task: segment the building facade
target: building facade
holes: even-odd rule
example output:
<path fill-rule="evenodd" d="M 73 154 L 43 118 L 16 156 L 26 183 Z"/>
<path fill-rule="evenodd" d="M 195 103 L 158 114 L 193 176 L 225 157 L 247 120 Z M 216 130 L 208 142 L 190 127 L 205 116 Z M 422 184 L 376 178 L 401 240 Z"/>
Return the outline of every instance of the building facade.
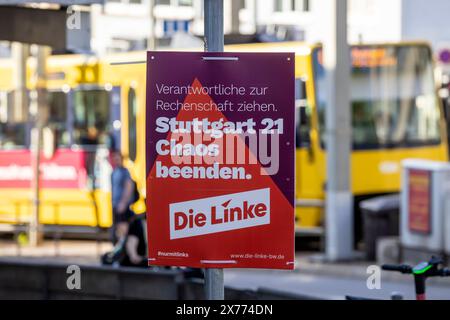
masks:
<path fill-rule="evenodd" d="M 106 0 L 105 6 L 94 6 L 91 13 L 92 25 L 92 49 L 99 53 L 144 49 L 148 47 L 149 40 L 154 35 L 160 48 L 169 45 L 174 35 L 184 33 L 201 38 L 203 31 L 203 0 Z M 425 39 L 431 43 L 435 49 L 446 47 L 450 40 L 450 35 L 447 16 L 450 11 L 450 0 L 348 0 L 348 36 L 350 42 L 393 42 L 403 40 L 416 40 Z M 224 0 L 224 34 L 265 34 L 267 40 L 303 40 L 309 42 L 322 42 L 326 25 L 325 14 L 329 0 Z"/>

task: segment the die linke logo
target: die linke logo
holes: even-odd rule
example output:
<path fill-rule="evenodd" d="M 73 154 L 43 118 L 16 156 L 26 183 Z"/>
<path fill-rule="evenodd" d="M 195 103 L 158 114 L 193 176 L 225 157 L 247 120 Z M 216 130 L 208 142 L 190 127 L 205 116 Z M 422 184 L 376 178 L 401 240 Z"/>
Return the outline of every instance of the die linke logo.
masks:
<path fill-rule="evenodd" d="M 170 204 L 170 239 L 177 239 L 209 234 L 270 224 L 270 188 L 262 189 L 231 194 L 216 197 L 212 197 Z"/>

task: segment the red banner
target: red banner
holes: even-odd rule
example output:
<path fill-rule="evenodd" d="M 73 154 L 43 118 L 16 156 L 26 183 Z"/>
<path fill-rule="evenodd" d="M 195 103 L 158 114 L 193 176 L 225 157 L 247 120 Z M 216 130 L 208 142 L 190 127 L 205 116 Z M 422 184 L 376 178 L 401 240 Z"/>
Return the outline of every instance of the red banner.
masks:
<path fill-rule="evenodd" d="M 87 177 L 85 161 L 86 152 L 81 150 L 58 149 L 50 160 L 41 155 L 40 173 L 41 172 L 40 180 L 42 188 L 82 188 L 86 187 Z M 0 150 L 0 188 L 30 188 L 34 173 L 32 163 L 32 153 L 28 150 Z"/>

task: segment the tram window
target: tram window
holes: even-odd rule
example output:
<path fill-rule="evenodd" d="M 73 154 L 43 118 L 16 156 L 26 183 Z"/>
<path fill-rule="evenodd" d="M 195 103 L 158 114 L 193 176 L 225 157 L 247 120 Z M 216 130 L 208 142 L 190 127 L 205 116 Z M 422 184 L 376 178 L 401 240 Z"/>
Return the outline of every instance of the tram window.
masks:
<path fill-rule="evenodd" d="M 11 118 L 13 117 L 14 105 L 13 93 L 4 92 L 0 92 L 0 149 L 12 149 L 23 148 L 26 144 L 26 122 L 16 122 Z"/>
<path fill-rule="evenodd" d="M 70 133 L 67 127 L 67 95 L 63 92 L 48 92 L 49 110 L 49 118 L 48 123 L 51 128 L 55 130 L 57 144 L 65 146 L 69 145 L 70 141 Z"/>
<path fill-rule="evenodd" d="M 136 123 L 137 103 L 135 90 L 131 88 L 128 94 L 128 142 L 129 156 L 130 160 L 135 161 L 136 157 L 136 151 L 137 145 L 136 138 L 137 134 Z"/>
<path fill-rule="evenodd" d="M 73 94 L 74 104 L 73 109 L 73 140 L 75 144 L 84 145 L 97 145 L 105 142 L 107 138 L 107 127 L 109 120 L 109 96 L 107 91 L 103 90 L 76 90 Z"/>
<path fill-rule="evenodd" d="M 303 147 L 308 147 L 310 144 L 310 128 L 311 130 L 310 121 L 310 109 L 307 104 L 306 87 L 306 82 L 302 79 L 295 79 L 295 96 L 296 118 L 296 145 L 298 148 Z"/>
<path fill-rule="evenodd" d="M 440 143 L 440 112 L 435 89 L 431 51 L 425 46 L 368 46 L 352 47 L 352 69 L 350 86 L 352 119 L 353 149 L 361 149 L 392 148 L 406 146 L 412 146 L 431 145 Z M 324 146 L 326 95 L 325 70 L 322 64 L 321 49 L 316 49 L 313 54 L 316 85 L 316 92 L 317 106 L 322 143 Z"/>

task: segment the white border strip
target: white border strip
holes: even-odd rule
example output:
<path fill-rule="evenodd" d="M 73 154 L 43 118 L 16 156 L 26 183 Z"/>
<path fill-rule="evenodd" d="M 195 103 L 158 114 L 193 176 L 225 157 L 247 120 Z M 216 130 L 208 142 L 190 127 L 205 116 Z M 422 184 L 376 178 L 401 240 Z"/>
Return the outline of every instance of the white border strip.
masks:
<path fill-rule="evenodd" d="M 237 61 L 240 59 L 237 57 L 203 57 L 201 58 L 205 61 Z M 135 61 L 119 62 L 121 61 L 115 62 L 111 62 L 110 65 L 121 65 L 140 64 L 144 64 L 148 62 L 143 60 L 137 60 L 139 61 Z"/>
<path fill-rule="evenodd" d="M 130 61 L 128 62 L 111 62 L 110 65 L 120 65 L 137 64 L 144 64 L 148 61 Z"/>
<path fill-rule="evenodd" d="M 200 263 L 205 264 L 235 264 L 238 262 L 234 260 L 201 260 Z"/>
<path fill-rule="evenodd" d="M 206 61 L 210 60 L 213 61 L 237 61 L 240 59 L 237 57 L 205 57 L 205 56 L 201 58 Z"/>

